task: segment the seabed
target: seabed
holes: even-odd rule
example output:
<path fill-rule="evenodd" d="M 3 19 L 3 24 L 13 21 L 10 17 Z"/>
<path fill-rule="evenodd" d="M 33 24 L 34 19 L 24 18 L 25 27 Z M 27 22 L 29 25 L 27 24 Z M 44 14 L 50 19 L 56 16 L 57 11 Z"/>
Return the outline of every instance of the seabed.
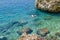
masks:
<path fill-rule="evenodd" d="M 54 13 L 43 12 L 43 11 L 36 10 L 35 7 L 34 7 L 35 5 L 34 5 L 34 0 L 32 1 L 32 0 L 29 0 L 29 1 L 27 0 L 28 2 L 26 3 L 26 0 L 23 0 L 23 3 L 22 0 L 20 0 L 21 3 L 18 2 L 16 2 L 16 5 L 13 3 L 12 4 L 14 4 L 12 8 L 12 5 L 9 4 L 8 5 L 10 5 L 11 7 L 7 6 L 6 9 L 4 10 L 4 8 L 2 8 L 2 10 L 0 11 L 1 15 L 0 21 L 1 23 L 0 23 L 0 28 L 2 28 L 0 29 L 0 39 L 3 36 L 3 37 L 6 37 L 8 40 L 17 40 L 21 35 L 18 34 L 17 31 L 22 30 L 23 28 L 29 28 L 32 29 L 34 31 L 31 34 L 36 34 L 37 35 L 37 33 L 36 33 L 38 29 L 41 29 L 41 28 L 47 28 L 49 30 L 50 33 L 45 36 L 48 37 L 48 38 L 52 36 L 56 36 L 55 34 L 58 32 L 60 33 L 60 13 L 54 14 Z M 60 37 L 59 36 L 57 36 L 57 40 L 60 40 Z M 26 6 L 26 5 L 28 5 Z M 14 8 L 14 7 L 16 7 Z M 8 10 L 10 10 L 8 11 Z M 11 11 L 11 10 L 13 10 Z M 4 13 L 6 13 L 4 14 Z M 6 30 L 4 31 L 4 30 Z M 26 4 L 25 4 L 26 3 Z M 2 12 L 1 11 L 2 11 Z"/>

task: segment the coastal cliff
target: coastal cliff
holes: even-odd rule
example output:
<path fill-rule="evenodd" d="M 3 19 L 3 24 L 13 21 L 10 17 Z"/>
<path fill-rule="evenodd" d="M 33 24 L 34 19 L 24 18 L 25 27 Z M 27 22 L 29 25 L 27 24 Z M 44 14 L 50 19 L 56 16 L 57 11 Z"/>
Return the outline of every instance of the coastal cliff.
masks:
<path fill-rule="evenodd" d="M 35 0 L 35 4 L 37 9 L 39 9 L 51 12 L 60 12 L 60 0 Z"/>

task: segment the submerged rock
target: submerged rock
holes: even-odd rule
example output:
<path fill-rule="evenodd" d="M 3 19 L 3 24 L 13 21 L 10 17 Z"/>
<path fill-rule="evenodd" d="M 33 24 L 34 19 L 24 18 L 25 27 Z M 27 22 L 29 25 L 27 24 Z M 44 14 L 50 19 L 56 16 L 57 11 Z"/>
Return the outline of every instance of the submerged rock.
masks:
<path fill-rule="evenodd" d="M 7 37 L 1 36 L 0 35 L 0 40 L 7 40 Z"/>
<path fill-rule="evenodd" d="M 55 35 L 60 37 L 60 32 L 57 32 Z"/>
<path fill-rule="evenodd" d="M 21 35 L 22 36 L 17 39 L 20 40 L 48 40 L 43 37 L 40 37 L 34 34 L 28 34 L 28 35 L 25 33 Z"/>
<path fill-rule="evenodd" d="M 52 35 L 50 39 L 47 40 L 57 40 L 57 37 L 53 36 Z"/>
<path fill-rule="evenodd" d="M 60 0 L 36 0 L 36 4 L 35 2 L 36 6 L 36 8 L 47 11 L 52 12 L 60 12 Z"/>
<path fill-rule="evenodd" d="M 22 27 L 28 23 L 29 22 L 23 22 L 15 21 L 11 21 L 13 22 L 9 22 L 8 24 L 1 27 L 0 28 L 0 32 L 4 33 L 4 31 L 5 33 L 8 29 L 13 28 L 14 25 L 18 26 L 22 26 Z"/>
<path fill-rule="evenodd" d="M 22 35 L 22 33 L 30 34 L 33 30 L 29 28 L 24 28 L 21 30 L 16 32 L 20 35 Z"/>
<path fill-rule="evenodd" d="M 6 32 L 6 35 L 10 35 L 12 33 L 10 32 Z"/>
<path fill-rule="evenodd" d="M 46 36 L 49 32 L 50 31 L 46 28 L 41 28 L 43 29 L 38 29 L 37 34 L 42 36 Z"/>

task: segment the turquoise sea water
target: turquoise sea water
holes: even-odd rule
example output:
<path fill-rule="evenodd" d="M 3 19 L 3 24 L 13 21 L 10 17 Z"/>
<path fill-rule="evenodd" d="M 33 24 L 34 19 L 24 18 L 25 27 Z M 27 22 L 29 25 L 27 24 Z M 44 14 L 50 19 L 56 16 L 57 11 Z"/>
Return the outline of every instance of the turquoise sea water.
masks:
<path fill-rule="evenodd" d="M 39 10 L 35 9 L 35 0 L 0 0 L 0 36 L 6 36 L 8 38 L 8 40 L 16 40 L 18 38 L 19 35 L 16 33 L 17 32 L 17 30 L 21 30 L 23 27 L 28 27 L 31 28 L 33 30 L 33 33 L 36 33 L 36 32 L 39 28 L 45 28 L 45 27 L 49 29 L 50 33 L 49 35 L 51 34 L 51 35 L 54 35 L 55 32 L 59 32 L 60 31 L 60 14 L 58 13 L 56 14 L 55 13 L 47 13 L 47 12 L 39 11 Z M 27 24 L 23 25 L 23 27 L 22 26 L 18 26 L 18 24 L 13 25 L 13 22 L 19 21 L 18 22 L 29 22 Z M 36 15 L 34 17 L 31 16 Z M 6 29 L 8 29 L 7 31 Z M 5 29 L 6 31 L 4 31 Z M 3 31 L 4 31 L 4 32 Z"/>

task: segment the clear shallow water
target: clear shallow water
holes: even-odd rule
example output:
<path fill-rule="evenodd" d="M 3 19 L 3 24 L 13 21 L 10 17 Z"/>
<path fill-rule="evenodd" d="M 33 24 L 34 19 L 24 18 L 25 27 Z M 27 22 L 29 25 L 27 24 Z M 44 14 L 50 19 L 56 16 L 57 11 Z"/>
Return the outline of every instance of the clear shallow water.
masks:
<path fill-rule="evenodd" d="M 26 22 L 27 22 L 29 23 L 23 26 L 24 27 L 28 27 L 32 29 L 33 29 L 33 33 L 36 33 L 37 29 L 46 27 L 47 28 L 49 29 L 51 35 L 52 35 L 56 32 L 60 31 L 60 14 L 57 13 L 57 14 L 48 13 L 41 11 L 35 9 L 34 1 L 36 0 L 28 0 L 30 1 L 26 0 L 0 0 L 0 28 L 4 27 L 2 28 L 5 28 L 2 30 L 6 30 L 4 29 L 8 27 L 10 26 L 10 27 L 7 31 L 3 33 L 1 30 L 0 35 L 1 36 L 7 36 L 8 38 L 8 40 L 16 40 L 18 37 L 19 36 L 16 32 L 17 30 L 21 30 L 23 28 L 21 26 L 17 26 L 17 24 L 16 24 L 12 26 L 11 27 L 12 22 L 16 21 L 23 22 L 21 21 Z M 37 15 L 34 17 L 32 17 L 32 15 Z"/>

